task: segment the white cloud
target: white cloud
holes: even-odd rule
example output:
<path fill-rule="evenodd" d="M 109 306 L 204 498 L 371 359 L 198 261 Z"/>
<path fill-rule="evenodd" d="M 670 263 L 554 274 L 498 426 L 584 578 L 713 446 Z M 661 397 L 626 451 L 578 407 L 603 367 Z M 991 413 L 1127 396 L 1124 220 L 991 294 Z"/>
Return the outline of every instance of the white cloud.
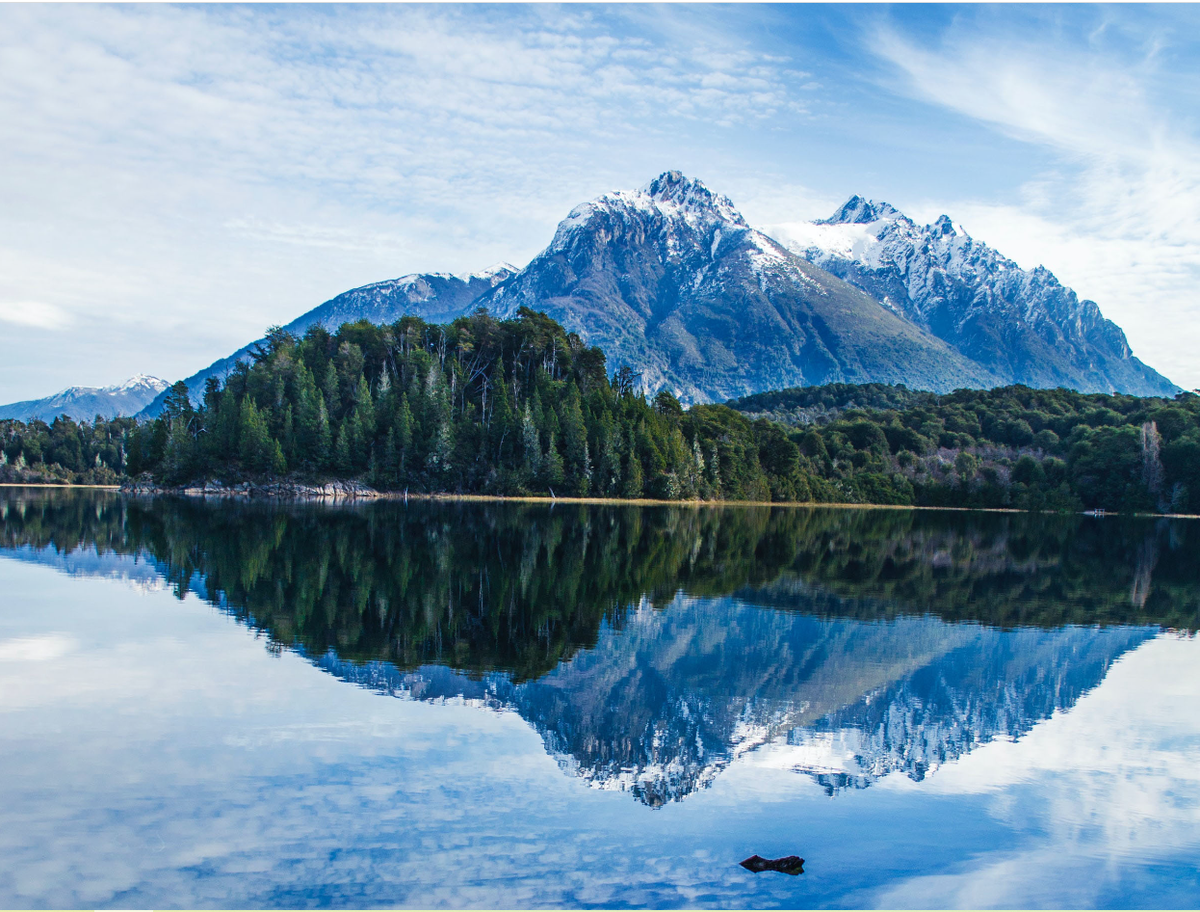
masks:
<path fill-rule="evenodd" d="M 33 301 L 0 301 L 0 322 L 23 327 L 55 330 L 65 327 L 69 322 L 67 314 L 60 308 L 52 304 Z"/>
<path fill-rule="evenodd" d="M 1192 354 L 1200 345 L 1200 318 L 1193 293 L 1200 279 L 1200 143 L 1157 91 L 1156 44 L 1135 56 L 1095 46 L 1073 47 L 1052 29 L 1032 39 L 1028 31 L 1010 39 L 982 29 L 970 33 L 960 27 L 933 50 L 888 31 L 879 32 L 872 48 L 904 74 L 901 90 L 946 109 L 986 123 L 1009 136 L 1048 149 L 1058 156 L 1062 167 L 1026 181 L 1019 198 L 1003 200 L 971 198 L 930 202 L 909 214 L 929 220 L 945 210 L 974 234 L 1029 268 L 1042 263 L 1126 330 L 1136 354 L 1184 386 L 1200 386 L 1200 370 Z"/>

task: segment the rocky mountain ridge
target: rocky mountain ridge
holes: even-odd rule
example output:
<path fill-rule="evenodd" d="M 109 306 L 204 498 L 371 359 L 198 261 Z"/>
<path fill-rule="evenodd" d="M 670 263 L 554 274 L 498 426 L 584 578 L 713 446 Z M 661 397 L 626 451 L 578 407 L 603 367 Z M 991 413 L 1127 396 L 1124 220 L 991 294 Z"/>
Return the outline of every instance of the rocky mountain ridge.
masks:
<path fill-rule="evenodd" d="M 362 286 L 343 293 L 307 312 L 281 328 L 300 338 L 313 325 L 332 331 L 344 323 L 366 319 L 376 324 L 390 323 L 407 313 L 418 313 L 429 321 L 448 322 L 473 309 L 474 303 L 487 292 L 516 273 L 516 269 L 508 264 L 498 264 L 488 269 L 461 277 L 446 273 L 414 274 Z M 225 378 L 238 362 L 250 361 L 251 352 L 266 340 L 259 339 L 188 377 L 184 380 L 193 399 L 199 401 L 208 377 Z M 144 407 L 138 417 L 153 418 L 161 412 L 166 395 L 160 395 Z"/>
<path fill-rule="evenodd" d="M 1119 326 L 1104 318 L 1095 302 L 1081 299 L 1042 265 L 1028 271 L 971 235 L 944 214 L 932 224 L 921 226 L 889 204 L 853 196 L 829 218 L 790 227 L 784 241 L 789 249 L 866 292 L 886 307 L 943 340 L 968 357 L 998 374 L 1003 383 L 1020 383 L 1034 387 L 1068 386 L 1083 392 L 1124 392 L 1140 395 L 1173 395 L 1179 388 L 1134 357 Z"/>
<path fill-rule="evenodd" d="M 880 378 L 888 382 L 939 389 L 990 384 L 993 378 L 932 336 L 879 306 L 876 301 L 790 252 L 749 225 L 729 200 L 677 172 L 666 172 L 639 191 L 609 193 L 575 208 L 557 229 L 551 244 L 518 274 L 478 300 L 499 317 L 512 316 L 522 305 L 544 312 L 608 353 L 611 368 L 626 365 L 638 372 L 647 393 L 666 387 L 685 402 L 721 401 L 756 390 Z"/>

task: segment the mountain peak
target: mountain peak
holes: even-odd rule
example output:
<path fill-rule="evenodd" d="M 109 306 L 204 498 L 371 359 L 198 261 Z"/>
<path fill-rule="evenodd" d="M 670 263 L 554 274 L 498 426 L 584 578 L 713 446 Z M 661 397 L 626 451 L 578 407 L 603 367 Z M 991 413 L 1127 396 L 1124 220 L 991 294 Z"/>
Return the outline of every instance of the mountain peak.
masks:
<path fill-rule="evenodd" d="M 943 214 L 934 222 L 933 229 L 934 234 L 945 236 L 968 235 L 961 225 L 957 224 L 948 216 Z"/>
<path fill-rule="evenodd" d="M 746 229 L 750 226 L 728 197 L 712 193 L 701 181 L 690 179 L 678 171 L 666 171 L 637 191 L 620 190 L 608 192 L 593 200 L 575 206 L 566 218 L 560 222 L 546 253 L 560 252 L 575 243 L 581 232 L 588 233 L 591 226 L 613 221 L 626 225 L 641 223 L 672 236 L 682 231 L 684 235 L 701 234 L 706 245 L 714 230 L 723 227 Z"/>
<path fill-rule="evenodd" d="M 501 262 L 482 270 L 471 273 L 461 277 L 463 281 L 469 282 L 473 279 L 483 281 L 493 286 L 506 280 L 520 271 L 518 268 L 506 262 Z"/>
<path fill-rule="evenodd" d="M 854 195 L 845 203 L 828 219 L 818 220 L 816 224 L 866 224 L 882 220 L 895 220 L 904 218 L 903 214 L 888 203 L 881 201 L 868 200 L 858 195 Z"/>
<path fill-rule="evenodd" d="M 170 385 L 164 380 L 139 373 L 121 384 L 101 388 L 89 387 L 69 387 L 52 396 L 36 400 L 28 400 L 0 406 L 0 419 L 40 420 L 50 423 L 62 413 L 77 421 L 89 421 L 99 414 L 106 418 L 134 415 Z"/>
<path fill-rule="evenodd" d="M 679 171 L 671 170 L 661 174 L 640 190 L 639 194 L 647 197 L 666 213 L 680 215 L 684 217 L 701 215 L 744 227 L 749 227 L 743 217 L 728 197 L 712 193 L 700 180 L 690 179 Z"/>
<path fill-rule="evenodd" d="M 166 380 L 141 373 L 140 372 L 123 383 L 105 388 L 105 391 L 114 391 L 121 392 L 133 390 L 150 389 L 159 392 L 167 388 L 170 384 Z"/>
<path fill-rule="evenodd" d="M 655 197 L 668 196 L 679 189 L 688 190 L 697 187 L 707 191 L 702 182 L 690 179 L 677 170 L 669 170 L 661 174 L 644 187 L 643 191 Z"/>

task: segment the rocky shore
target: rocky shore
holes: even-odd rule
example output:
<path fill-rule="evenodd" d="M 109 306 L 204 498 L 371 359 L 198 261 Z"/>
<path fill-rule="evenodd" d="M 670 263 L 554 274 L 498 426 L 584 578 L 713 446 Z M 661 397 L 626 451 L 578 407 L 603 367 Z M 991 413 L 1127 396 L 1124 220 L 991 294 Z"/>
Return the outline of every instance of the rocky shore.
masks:
<path fill-rule="evenodd" d="M 354 500 L 379 498 L 384 495 L 374 489 L 355 481 L 332 481 L 320 484 L 307 484 L 294 481 L 279 481 L 259 484 L 247 482 L 232 485 L 209 480 L 203 484 L 174 487 L 161 486 L 147 480 L 135 480 L 124 483 L 120 489 L 122 493 L 135 494 L 174 494 L 187 496 L 298 499 Z"/>

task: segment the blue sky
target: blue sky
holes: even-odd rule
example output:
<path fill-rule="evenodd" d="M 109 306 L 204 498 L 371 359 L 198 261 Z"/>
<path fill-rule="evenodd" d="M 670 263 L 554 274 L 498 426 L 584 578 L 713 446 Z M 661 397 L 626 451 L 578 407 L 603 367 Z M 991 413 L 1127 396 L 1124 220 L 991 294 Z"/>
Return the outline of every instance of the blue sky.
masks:
<path fill-rule="evenodd" d="M 828 214 L 852 193 L 884 200 L 925 222 L 944 212 L 1026 268 L 1043 263 L 1125 329 L 1136 354 L 1185 387 L 1200 386 L 1200 307 L 1196 293 L 1200 276 L 1200 10 L 1194 6 L 447 5 L 431 6 L 0 6 L 0 402 L 47 395 L 70 384 L 105 385 L 142 372 L 177 380 L 347 288 L 416 271 L 470 272 L 503 260 L 521 266 L 544 246 L 571 206 L 611 189 L 639 187 L 666 169 L 678 168 L 732 198 L 751 223 L 766 230 Z"/>

